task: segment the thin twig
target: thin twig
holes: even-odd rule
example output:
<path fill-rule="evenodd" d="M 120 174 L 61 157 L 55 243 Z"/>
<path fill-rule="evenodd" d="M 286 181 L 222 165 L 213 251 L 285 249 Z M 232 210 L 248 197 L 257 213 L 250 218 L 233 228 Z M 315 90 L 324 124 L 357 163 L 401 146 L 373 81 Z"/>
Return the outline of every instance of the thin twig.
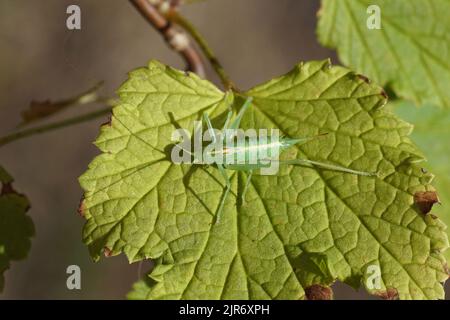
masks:
<path fill-rule="evenodd" d="M 31 128 L 13 133 L 3 137 L 0 137 L 0 147 L 12 142 L 18 140 L 37 134 L 48 132 L 68 126 L 77 124 L 91 120 L 107 114 L 111 112 L 112 106 L 108 106 L 108 107 L 89 113 L 72 118 L 63 120 L 62 121 L 40 126 Z"/>
<path fill-rule="evenodd" d="M 103 98 L 98 95 L 98 91 L 103 85 L 103 81 L 98 83 L 93 87 L 86 91 L 69 98 L 56 101 L 47 100 L 43 101 L 37 101 L 33 100 L 30 104 L 29 108 L 21 112 L 23 121 L 17 127 L 24 127 L 24 126 L 34 122 L 53 115 L 69 107 L 74 106 L 78 106 L 91 103 L 108 102 L 109 98 Z"/>
<path fill-rule="evenodd" d="M 198 52 L 189 42 L 185 34 L 174 28 L 168 20 L 147 0 L 129 0 L 141 14 L 164 38 L 171 48 L 179 52 L 186 62 L 188 70 L 194 72 L 204 79 L 206 75 L 205 68 L 202 60 Z"/>
<path fill-rule="evenodd" d="M 233 90 L 238 91 L 238 90 L 225 71 L 225 70 L 208 44 L 201 34 L 197 30 L 193 25 L 176 10 L 172 8 L 167 16 L 169 20 L 177 24 L 183 28 L 196 42 L 199 46 L 204 54 L 219 77 L 226 90 Z"/>

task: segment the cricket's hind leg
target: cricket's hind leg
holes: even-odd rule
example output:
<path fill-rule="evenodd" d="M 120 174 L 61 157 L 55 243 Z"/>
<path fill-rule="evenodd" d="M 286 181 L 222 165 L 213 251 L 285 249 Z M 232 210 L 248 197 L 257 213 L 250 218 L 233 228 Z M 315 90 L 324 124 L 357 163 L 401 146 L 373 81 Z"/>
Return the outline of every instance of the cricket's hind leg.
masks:
<path fill-rule="evenodd" d="M 290 164 L 294 165 L 296 164 L 303 165 L 310 165 L 319 167 L 330 170 L 341 172 L 358 175 L 363 176 L 378 176 L 378 172 L 367 172 L 355 170 L 340 166 L 310 160 L 306 159 L 293 159 L 291 160 L 284 160 L 278 161 L 282 164 Z"/>

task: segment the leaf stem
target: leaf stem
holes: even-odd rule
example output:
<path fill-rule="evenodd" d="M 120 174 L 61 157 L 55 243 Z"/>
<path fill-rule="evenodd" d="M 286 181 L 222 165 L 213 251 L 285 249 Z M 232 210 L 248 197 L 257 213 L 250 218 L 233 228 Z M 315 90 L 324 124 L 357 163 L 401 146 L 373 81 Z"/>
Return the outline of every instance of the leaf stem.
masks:
<path fill-rule="evenodd" d="M 238 90 L 226 72 L 224 68 L 217 58 L 213 51 L 210 47 L 207 42 L 192 23 L 184 17 L 176 10 L 170 10 L 167 16 L 169 20 L 177 24 L 185 30 L 196 42 L 199 46 L 205 56 L 208 60 L 215 71 L 219 77 L 226 90 L 231 90 L 238 91 Z"/>
<path fill-rule="evenodd" d="M 47 132 L 59 129 L 68 126 L 77 124 L 91 120 L 102 116 L 107 114 L 111 112 L 112 106 L 109 106 L 102 109 L 89 113 L 85 114 L 72 118 L 67 119 L 57 122 L 40 126 L 27 129 L 16 132 L 0 138 L 0 147 L 1 147 L 14 141 L 22 139 L 30 136 Z"/>

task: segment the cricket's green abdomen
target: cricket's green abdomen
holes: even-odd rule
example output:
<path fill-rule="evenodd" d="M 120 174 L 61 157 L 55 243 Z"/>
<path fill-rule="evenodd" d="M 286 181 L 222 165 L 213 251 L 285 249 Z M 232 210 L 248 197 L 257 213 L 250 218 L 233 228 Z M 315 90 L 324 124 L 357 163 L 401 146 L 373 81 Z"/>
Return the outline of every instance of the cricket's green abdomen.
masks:
<path fill-rule="evenodd" d="M 226 168 L 232 170 L 241 170 L 243 171 L 262 168 L 270 166 L 270 160 L 278 159 L 280 151 L 283 147 L 282 142 L 277 139 L 273 139 L 269 138 L 262 142 L 258 139 L 252 140 L 246 139 L 246 141 L 241 143 L 236 142 L 222 147 L 218 149 L 214 149 L 207 152 L 207 156 L 213 158 L 215 163 L 220 163 Z"/>

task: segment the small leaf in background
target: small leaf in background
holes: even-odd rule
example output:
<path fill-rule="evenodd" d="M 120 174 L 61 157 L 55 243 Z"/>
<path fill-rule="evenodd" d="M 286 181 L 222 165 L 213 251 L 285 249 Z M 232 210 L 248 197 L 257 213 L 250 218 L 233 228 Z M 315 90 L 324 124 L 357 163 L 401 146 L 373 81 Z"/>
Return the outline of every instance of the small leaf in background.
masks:
<path fill-rule="evenodd" d="M 48 100 L 42 101 L 31 101 L 30 107 L 22 112 L 22 121 L 21 125 L 26 125 L 54 114 L 59 112 L 70 106 L 86 104 L 98 101 L 99 100 L 98 91 L 102 86 L 104 82 L 100 82 L 90 89 L 76 96 L 66 99 L 58 101 L 52 101 Z"/>
<path fill-rule="evenodd" d="M 4 286 L 4 273 L 10 266 L 11 261 L 24 259 L 26 257 L 31 245 L 30 239 L 35 233 L 33 223 L 30 217 L 26 215 L 29 207 L 29 202 L 25 196 L 14 191 L 11 185 L 13 181 L 12 177 L 0 165 L 0 181 L 1 185 L 0 198 L 0 291 L 2 291 Z"/>
<path fill-rule="evenodd" d="M 412 134 L 412 140 L 426 153 L 427 162 L 422 165 L 436 176 L 433 183 L 437 190 L 441 205 L 435 205 L 432 212 L 443 220 L 448 225 L 450 225 L 450 144 L 449 140 L 450 134 L 450 113 L 446 111 L 433 106 L 425 106 L 418 108 L 412 108 L 409 102 L 399 101 L 391 104 L 394 112 L 414 125 L 414 130 Z M 450 262 L 450 250 L 446 250 L 446 257 Z M 450 237 L 450 228 L 447 228 L 447 232 Z"/>
<path fill-rule="evenodd" d="M 450 1 L 446 0 L 330 0 L 322 0 L 322 7 L 319 13 L 318 36 L 321 43 L 328 47 L 337 49 L 338 55 L 343 64 L 363 73 L 381 85 L 387 85 L 400 97 L 415 101 L 418 104 L 429 103 L 444 107 L 450 108 L 450 18 Z M 377 5 L 381 11 L 381 29 L 368 29 L 367 20 L 373 12 L 368 13 L 367 9 L 373 5 Z"/>
<path fill-rule="evenodd" d="M 416 192 L 432 191 L 432 175 L 423 172 L 419 163 L 424 157 L 408 137 L 413 127 L 384 108 L 386 96 L 381 88 L 343 67 L 331 66 L 329 61 L 316 61 L 299 64 L 288 74 L 256 87 L 243 94 L 223 93 L 209 82 L 153 61 L 148 67 L 135 70 L 119 90 L 120 102 L 114 109 L 111 125 L 103 126 L 95 143 L 103 153 L 90 162 L 89 169 L 79 178 L 86 195 L 79 209 L 87 220 L 83 231 L 84 240 L 95 260 L 104 252 L 109 256 L 125 253 L 130 261 L 152 258 L 156 264 L 148 278 L 136 284 L 128 297 L 134 299 L 298 299 L 332 295 L 320 293 L 337 279 L 356 287 L 363 286 L 373 294 L 404 299 L 435 299 L 444 297 L 442 282 L 448 278 L 442 253 L 449 246 L 445 226 L 438 218 L 422 214 L 413 202 Z M 297 166 L 281 166 L 277 176 L 254 175 L 244 202 L 238 200 L 247 181 L 245 173 L 230 171 L 232 190 L 227 200 L 219 223 L 213 224 L 214 216 L 222 198 L 225 182 L 215 166 L 175 165 L 167 154 L 173 130 L 180 126 L 193 132 L 193 121 L 198 120 L 207 111 L 217 128 L 223 124 L 229 103 L 237 111 L 242 105 L 244 96 L 252 96 L 254 101 L 242 120 L 242 129 L 277 128 L 287 137 L 305 137 L 327 132 L 326 137 L 286 150 L 281 159 L 305 158 L 371 172 L 378 171 L 379 177 L 360 176 L 316 168 Z M 364 281 L 367 269 L 374 266 L 381 270 L 380 288 L 372 288 Z"/>

